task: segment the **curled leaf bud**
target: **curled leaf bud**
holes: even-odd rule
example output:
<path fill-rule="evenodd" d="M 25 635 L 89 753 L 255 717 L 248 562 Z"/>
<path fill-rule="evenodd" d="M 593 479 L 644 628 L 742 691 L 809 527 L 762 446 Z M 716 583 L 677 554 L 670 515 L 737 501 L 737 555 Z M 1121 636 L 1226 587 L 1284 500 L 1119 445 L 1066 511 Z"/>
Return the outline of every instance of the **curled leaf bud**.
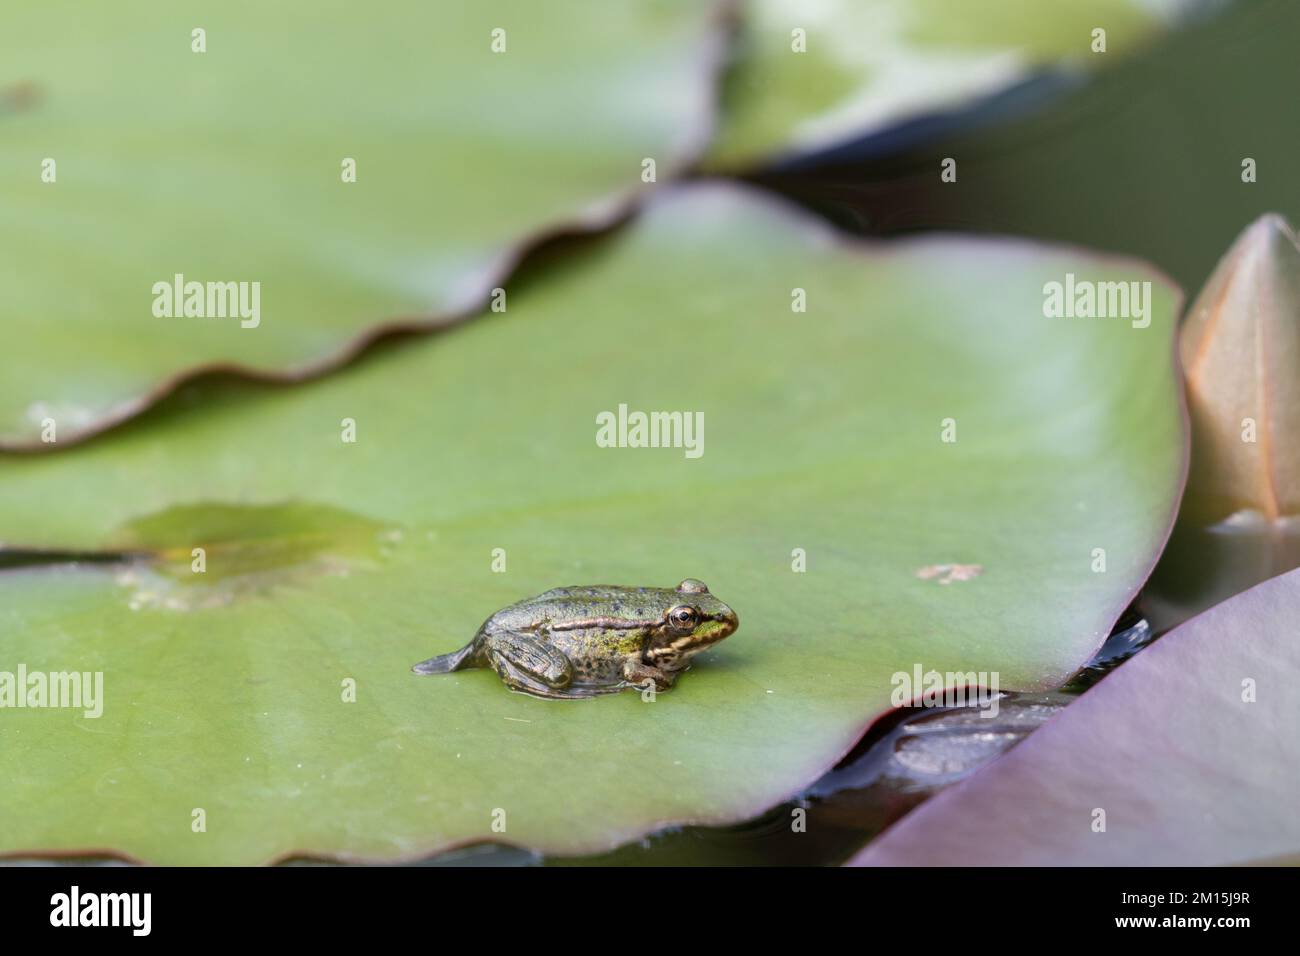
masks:
<path fill-rule="evenodd" d="M 1300 514 L 1300 251 L 1295 234 L 1281 215 L 1267 214 L 1244 230 L 1219 264 L 1190 309 L 1181 332 L 1180 347 L 1192 427 L 1192 457 L 1181 519 L 1207 525 L 1243 511 L 1255 512 L 1269 521 Z"/>

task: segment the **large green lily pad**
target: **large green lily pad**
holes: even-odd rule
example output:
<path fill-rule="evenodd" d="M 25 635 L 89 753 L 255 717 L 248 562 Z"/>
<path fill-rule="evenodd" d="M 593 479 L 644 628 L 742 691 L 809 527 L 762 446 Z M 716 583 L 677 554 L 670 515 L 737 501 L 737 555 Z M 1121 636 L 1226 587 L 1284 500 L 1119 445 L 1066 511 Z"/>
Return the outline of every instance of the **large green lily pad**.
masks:
<path fill-rule="evenodd" d="M 897 671 L 998 671 L 1003 689 L 1055 686 L 1092 652 L 1146 575 L 1166 535 L 1182 481 L 1185 441 L 1171 345 L 1179 294 L 1140 263 L 1016 241 L 934 238 L 873 247 L 846 243 L 801 213 L 736 187 L 704 184 L 660 193 L 632 226 L 512 296 L 510 309 L 445 336 L 380 351 L 342 373 L 293 388 L 199 385 L 110 436 L 60 455 L 0 459 L 0 529 L 10 546 L 124 549 L 143 556 L 127 566 L 36 568 L 0 574 L 0 647 L 6 669 L 104 671 L 106 703 L 97 720 L 69 710 L 9 710 L 0 722 L 0 852 L 105 848 L 152 861 L 250 863 L 303 851 L 371 860 L 416 856 L 458 842 L 493 838 L 557 853 L 604 850 L 668 822 L 735 822 L 792 794 L 835 762 L 889 703 Z M 420 678 L 407 670 L 416 660 L 460 646 L 496 607 L 553 586 L 577 583 L 672 584 L 695 575 L 740 612 L 742 628 L 653 704 L 632 693 L 579 702 L 547 702 L 508 693 L 489 671 Z M 1151 281 L 1151 322 L 1045 317 L 1042 287 L 1070 273 L 1078 280 Z M 703 455 L 678 448 L 598 448 L 596 416 L 619 407 L 703 413 Z M 192 548 L 206 548 L 206 573 L 191 573 Z M 792 312 L 792 288 L 806 290 L 807 312 Z M 206 810 L 207 832 L 191 832 L 193 809 Z M 341 441 L 342 420 L 355 421 L 356 442 Z M 794 549 L 806 552 L 807 571 L 791 570 Z M 356 680 L 356 703 L 341 700 L 346 679 Z M 941 441 L 949 417 L 958 440 Z"/>
<path fill-rule="evenodd" d="M 882 130 L 889 125 L 944 109 L 951 109 L 1005 89 L 1043 69 L 1093 67 L 1137 49 L 1192 4 L 1182 0 L 1156 6 L 1136 0 L 1040 0 L 1032 4 L 1002 1 L 972 3 L 967 0 L 749 0 L 735 63 L 726 85 L 726 108 L 718 138 L 710 152 L 710 163 L 720 167 L 735 167 L 815 153 Z M 1105 29 L 1106 52 L 1093 52 L 1093 29 Z"/>
<path fill-rule="evenodd" d="M 1293 799 L 1300 782 L 1300 696 L 1294 691 L 1300 676 L 1300 646 L 1293 631 L 1300 616 L 1300 571 L 1293 571 L 1244 592 L 1184 624 L 1115 672 L 1008 754 L 908 815 L 871 844 L 854 862 L 865 865 L 1051 865 L 1216 866 L 1300 859 L 1300 826 Z"/>
<path fill-rule="evenodd" d="M 64 444 L 127 416 L 198 368 L 233 365 L 265 375 L 295 376 L 330 367 L 393 325 L 438 325 L 482 306 L 525 246 L 552 229 L 604 226 L 644 189 L 643 160 L 653 159 L 660 182 L 704 147 L 722 39 L 712 3 L 654 0 L 595 5 L 572 0 L 437 4 L 400 0 L 202 4 L 128 0 L 107 5 L 53 0 L 7 9 L 0 35 L 0 257 L 0 446 L 37 445 L 53 436 Z M 155 316 L 155 283 L 175 284 L 178 273 L 185 282 L 247 282 L 246 312 L 228 318 Z M 193 52 L 195 29 L 205 29 L 206 52 Z M 356 160 L 356 182 L 343 182 L 347 159 Z M 497 28 L 504 30 L 504 53 L 492 51 Z M 44 181 L 46 159 L 54 160 L 54 182 Z"/>

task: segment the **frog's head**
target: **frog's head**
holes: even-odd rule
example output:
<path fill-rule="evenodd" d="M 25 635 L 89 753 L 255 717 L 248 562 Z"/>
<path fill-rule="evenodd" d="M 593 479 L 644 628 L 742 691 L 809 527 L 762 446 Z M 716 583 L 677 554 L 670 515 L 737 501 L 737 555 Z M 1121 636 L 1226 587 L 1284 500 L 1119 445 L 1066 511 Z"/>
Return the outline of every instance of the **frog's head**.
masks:
<path fill-rule="evenodd" d="M 708 648 L 732 634 L 739 625 L 738 616 L 731 608 L 710 594 L 706 585 L 696 579 L 686 579 L 673 591 L 664 591 L 668 597 L 662 621 L 653 633 L 650 645 L 646 652 L 649 662 L 658 666 L 679 666 L 695 654 Z"/>

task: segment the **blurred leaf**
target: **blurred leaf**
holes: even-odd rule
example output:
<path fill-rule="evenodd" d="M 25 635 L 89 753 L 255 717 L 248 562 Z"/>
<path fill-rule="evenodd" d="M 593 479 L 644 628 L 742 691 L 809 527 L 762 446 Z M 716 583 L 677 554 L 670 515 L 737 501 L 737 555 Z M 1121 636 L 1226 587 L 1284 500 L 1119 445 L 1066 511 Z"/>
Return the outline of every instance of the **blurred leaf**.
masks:
<path fill-rule="evenodd" d="M 1280 1 L 1224 4 L 1222 12 L 1168 34 L 1142 55 L 1127 57 L 1096 73 L 1081 88 L 1062 94 L 1049 108 L 915 143 L 898 156 L 866 162 L 850 157 L 834 165 L 809 162 L 804 169 L 764 177 L 765 183 L 825 210 L 837 220 L 880 236 L 935 230 L 1017 235 L 1117 251 L 1151 262 L 1188 290 L 1200 289 L 1232 238 L 1248 223 L 1272 209 L 1300 218 L 1300 178 L 1287 173 L 1300 150 L 1300 124 L 1275 120 L 1292 112 L 1296 70 L 1294 37 L 1300 34 L 1300 4 Z M 959 184 L 942 183 L 936 173 L 944 156 L 960 159 Z M 1038 89 L 1065 85 L 1049 80 L 1029 86 L 1012 103 L 1035 99 Z M 1208 117 L 1213 117 L 1214 136 L 1204 135 Z M 1243 175 L 1253 167 L 1256 181 L 1243 183 Z"/>
<path fill-rule="evenodd" d="M 347 371 L 291 389 L 194 387 L 135 423 L 64 455 L 0 459 L 0 527 L 5 541 L 46 548 L 122 547 L 156 556 L 118 568 L 31 569 L 0 574 L 2 660 L 34 669 L 104 670 L 105 715 L 93 721 L 67 711 L 13 710 L 0 725 L 0 851 L 105 847 L 162 862 L 256 862 L 299 851 L 383 859 L 420 856 L 453 843 L 494 838 L 552 853 L 599 852 L 671 822 L 736 822 L 784 799 L 835 763 L 889 704 L 898 671 L 998 671 L 1003 690 L 1059 685 L 1102 641 L 1156 559 L 1178 497 L 1185 444 L 1170 347 L 1179 295 L 1138 263 L 1016 241 L 933 238 L 878 247 L 846 243 L 805 215 L 737 187 L 703 184 L 658 195 L 631 226 L 511 298 L 509 310 L 440 338 L 378 351 Z M 410 664 L 464 643 L 495 608 L 558 584 L 666 584 L 697 575 L 741 614 L 741 629 L 652 705 L 632 693 L 582 702 L 546 702 L 508 693 L 490 671 L 417 678 Z M 1069 272 L 1093 281 L 1152 281 L 1151 324 L 1044 317 L 1042 285 Z M 595 416 L 624 402 L 633 410 L 685 410 L 705 415 L 704 454 L 692 460 L 679 448 L 598 448 Z M 208 547 L 206 574 L 188 574 L 192 547 Z M 192 808 L 207 809 L 208 832 L 190 833 Z M 966 567 L 964 575 L 921 576 L 936 564 Z M 345 678 L 357 680 L 357 703 L 339 701 Z M 507 574 L 491 573 L 493 548 L 506 551 Z M 956 419 L 957 442 L 940 441 L 944 418 Z M 793 288 L 806 290 L 808 312 L 792 312 Z M 342 419 L 355 420 L 357 442 L 340 441 Z M 807 573 L 791 572 L 795 548 L 807 552 Z M 491 830 L 494 808 L 507 811 L 506 831 Z M 1107 572 L 1094 574 L 1095 548 L 1106 549 Z"/>
<path fill-rule="evenodd" d="M 1180 627 L 1125 664 L 1005 756 L 910 814 L 871 844 L 854 862 L 865 865 L 1081 865 L 1216 866 L 1270 860 L 1300 853 L 1300 824 L 1293 807 L 1300 780 L 1300 694 L 1300 642 L 1295 641 L 1294 624 L 1300 617 L 1300 572 L 1292 572 L 1231 599 Z M 1105 832 L 1093 832 L 1095 809 L 1105 810 Z"/>
<path fill-rule="evenodd" d="M 749 0 L 739 51 L 727 82 L 723 124 L 709 159 L 713 165 L 732 168 L 815 153 L 880 131 L 886 127 L 928 113 L 961 106 L 1014 85 L 1044 68 L 1093 66 L 1131 51 L 1196 3 L 1179 0 L 1156 7 L 1140 0 L 1103 0 L 1082 5 L 1075 0 L 1041 0 L 1033 5 L 1004 1 L 973 3 L 966 0 L 828 0 L 812 4 L 795 0 Z M 1106 53 L 1092 52 L 1094 28 L 1106 30 Z M 793 33 L 802 30 L 805 52 L 794 50 L 801 39 Z"/>
<path fill-rule="evenodd" d="M 393 325 L 437 325 L 481 306 L 526 246 L 552 230 L 604 226 L 643 189 L 642 160 L 653 157 L 660 182 L 701 149 L 708 129 L 720 39 L 713 4 L 671 0 L 595 5 L 574 0 L 433 4 L 402 0 L 198 4 L 131 0 L 107 4 L 54 0 L 7 8 L 0 31 L 0 288 L 0 445 L 41 444 L 43 419 L 52 418 L 64 443 L 130 415 L 198 367 L 235 366 L 272 376 L 297 376 L 342 362 L 374 335 Z M 242 328 L 240 318 L 154 317 L 154 283 L 173 283 L 176 273 L 193 282 L 260 282 L 259 325 Z M 206 29 L 206 53 L 192 52 L 192 29 Z M 495 28 L 505 29 L 505 53 L 491 52 Z M 343 183 L 343 161 L 356 161 L 356 183 Z M 41 180 L 46 159 L 56 162 L 54 183 Z"/>

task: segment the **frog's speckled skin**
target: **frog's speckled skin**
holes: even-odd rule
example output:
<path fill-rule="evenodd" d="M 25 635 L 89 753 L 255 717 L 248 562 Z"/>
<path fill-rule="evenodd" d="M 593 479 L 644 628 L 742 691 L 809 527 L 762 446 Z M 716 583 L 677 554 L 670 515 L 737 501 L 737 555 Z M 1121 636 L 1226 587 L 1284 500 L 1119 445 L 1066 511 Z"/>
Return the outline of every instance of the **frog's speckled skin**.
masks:
<path fill-rule="evenodd" d="M 412 667 L 417 674 L 445 673 L 475 667 L 491 667 L 510 689 L 548 699 L 575 699 L 615 692 L 630 687 L 642 688 L 651 680 L 658 691 L 670 688 L 694 655 L 732 634 L 739 624 L 735 611 L 711 595 L 701 582 L 688 578 L 675 589 L 608 586 L 561 587 L 502 609 L 486 620 L 470 643 L 456 652 L 435 657 Z"/>

